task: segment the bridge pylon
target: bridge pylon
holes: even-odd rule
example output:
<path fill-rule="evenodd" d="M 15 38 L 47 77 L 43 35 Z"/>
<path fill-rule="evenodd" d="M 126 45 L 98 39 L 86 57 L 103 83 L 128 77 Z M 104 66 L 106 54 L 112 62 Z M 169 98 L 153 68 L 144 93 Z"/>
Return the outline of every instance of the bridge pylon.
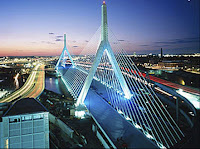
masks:
<path fill-rule="evenodd" d="M 66 54 L 65 54 L 66 52 L 73 66 L 75 66 L 75 63 L 74 63 L 72 58 L 66 46 L 66 34 L 64 34 L 64 47 L 62 52 L 60 56 L 58 61 L 57 62 L 55 69 L 57 70 L 60 63 L 62 61 L 63 64 L 61 64 L 65 67 L 64 65 L 65 61 Z"/>
<path fill-rule="evenodd" d="M 97 53 L 91 68 L 83 86 L 83 87 L 77 101 L 76 106 L 78 106 L 81 104 L 85 105 L 84 104 L 84 101 L 85 99 L 92 82 L 94 76 L 98 66 L 100 62 L 104 52 L 105 51 L 112 66 L 115 74 L 118 80 L 125 95 L 125 98 L 131 99 L 132 95 L 124 78 L 118 64 L 112 49 L 108 40 L 108 34 L 107 15 L 107 7 L 105 1 L 104 1 L 102 5 L 102 13 L 101 32 L 101 42 L 97 51 Z"/>

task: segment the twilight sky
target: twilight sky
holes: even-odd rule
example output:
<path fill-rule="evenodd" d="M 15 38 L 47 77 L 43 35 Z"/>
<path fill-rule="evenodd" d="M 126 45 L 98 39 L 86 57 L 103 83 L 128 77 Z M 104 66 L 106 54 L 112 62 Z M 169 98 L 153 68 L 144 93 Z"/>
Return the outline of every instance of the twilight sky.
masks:
<path fill-rule="evenodd" d="M 79 53 L 85 47 L 101 24 L 101 8 L 102 0 L 0 0 L 0 56 L 49 55 L 60 55 L 63 48 L 63 33 L 67 34 L 68 49 L 74 53 Z M 106 1 L 108 12 L 108 25 L 117 38 L 121 42 L 121 46 L 130 54 L 136 51 L 136 54 L 151 53 L 159 53 L 162 46 L 164 54 L 187 53 L 200 52 L 199 40 L 200 34 L 199 28 L 200 24 L 199 16 L 200 10 L 200 0 L 108 0 Z"/>

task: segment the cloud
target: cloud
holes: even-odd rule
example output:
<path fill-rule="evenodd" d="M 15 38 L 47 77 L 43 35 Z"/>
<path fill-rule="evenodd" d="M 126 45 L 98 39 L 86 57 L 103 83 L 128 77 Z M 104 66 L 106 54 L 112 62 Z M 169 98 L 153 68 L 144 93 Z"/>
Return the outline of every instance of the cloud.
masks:
<path fill-rule="evenodd" d="M 73 46 L 75 48 L 80 46 Z"/>
<path fill-rule="evenodd" d="M 144 47 L 149 46 L 150 45 L 143 44 L 145 45 L 138 45 Z"/>
<path fill-rule="evenodd" d="M 152 47 L 161 47 L 159 48 L 164 47 L 169 47 L 171 45 L 164 44 L 162 45 L 155 45 Z"/>
<path fill-rule="evenodd" d="M 54 41 L 63 41 L 61 39 L 57 39 Z"/>
<path fill-rule="evenodd" d="M 45 42 L 48 44 L 54 44 L 56 43 L 50 42 Z"/>
<path fill-rule="evenodd" d="M 174 39 L 167 41 L 162 41 L 154 42 L 154 44 L 163 44 L 167 45 L 182 44 L 193 43 L 200 42 L 200 41 L 199 37 L 193 37 L 189 38 L 186 38 Z"/>
<path fill-rule="evenodd" d="M 45 41 L 41 41 L 41 43 L 52 44 L 56 44 L 53 42 Z"/>
<path fill-rule="evenodd" d="M 56 38 L 62 38 L 64 36 L 58 35 L 60 36 L 56 36 Z"/>
<path fill-rule="evenodd" d="M 55 36 L 55 41 L 63 41 L 63 39 L 59 39 L 64 37 L 61 35 L 57 35 L 59 36 Z"/>
<path fill-rule="evenodd" d="M 52 35 L 55 33 L 51 32 L 48 34 Z"/>

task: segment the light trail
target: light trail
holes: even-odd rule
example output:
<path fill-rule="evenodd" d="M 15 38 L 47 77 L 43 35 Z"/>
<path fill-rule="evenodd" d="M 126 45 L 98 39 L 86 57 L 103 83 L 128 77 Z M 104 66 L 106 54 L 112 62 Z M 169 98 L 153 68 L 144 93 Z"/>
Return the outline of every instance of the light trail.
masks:
<path fill-rule="evenodd" d="M 143 75 L 142 76 L 153 81 L 164 85 L 170 87 L 174 89 L 183 89 L 183 91 L 200 96 L 200 92 L 194 89 L 192 89 L 188 87 L 177 84 L 174 83 L 166 80 L 161 79 L 151 75 L 149 75 L 149 78 L 147 78 L 145 73 L 139 73 L 139 76 Z M 129 76 L 130 77 L 135 77 L 131 74 L 128 73 L 137 73 L 131 69 L 126 68 L 122 67 L 120 68 L 125 71 L 122 71 L 122 73 Z M 86 67 L 90 68 L 92 63 L 86 62 L 80 62 L 75 64 L 78 66 Z M 96 68 L 101 69 L 112 70 L 113 72 L 113 69 L 109 68 L 107 68 L 112 66 L 110 65 L 106 65 L 107 67 L 103 67 L 99 66 Z M 68 64 L 72 64 L 70 63 L 65 63 Z M 136 77 L 135 79 L 137 79 Z M 145 84 L 147 84 L 146 82 Z"/>
<path fill-rule="evenodd" d="M 36 65 L 34 69 L 32 71 L 24 85 L 18 90 L 13 93 L 8 97 L 5 98 L 0 101 L 1 103 L 6 102 L 11 102 L 11 101 L 21 97 L 22 96 L 28 92 L 33 87 L 37 73 L 38 68 L 42 65 L 41 64 L 37 64 L 39 65 Z M 44 65 L 43 66 L 44 68 Z"/>
<path fill-rule="evenodd" d="M 39 95 L 41 94 L 44 89 L 45 85 L 45 81 L 44 83 L 45 78 L 44 65 L 40 66 L 39 70 L 39 74 L 38 72 L 36 79 L 37 77 L 37 80 L 34 86 L 29 92 L 27 95 L 23 96 L 24 98 L 27 97 L 31 98 L 35 98 Z"/>
<path fill-rule="evenodd" d="M 19 73 L 16 73 L 18 74 L 14 77 L 15 81 L 14 80 L 16 87 L 17 90 L 19 87 L 19 80 L 18 82 Z"/>

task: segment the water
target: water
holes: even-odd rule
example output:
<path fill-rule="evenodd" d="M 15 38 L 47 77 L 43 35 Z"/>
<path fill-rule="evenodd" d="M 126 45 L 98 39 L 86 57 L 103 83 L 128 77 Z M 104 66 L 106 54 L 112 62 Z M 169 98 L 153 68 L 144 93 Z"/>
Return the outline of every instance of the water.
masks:
<path fill-rule="evenodd" d="M 0 98 L 1 98 L 6 94 L 8 94 L 20 88 L 26 80 L 22 77 L 24 76 L 18 76 L 20 75 L 17 73 L 0 73 Z M 45 89 L 52 91 L 59 94 L 63 94 L 60 88 L 60 82 L 61 82 L 60 78 L 57 78 L 53 76 L 50 76 L 46 75 L 45 82 Z M 20 77 L 20 79 L 18 78 Z"/>
<path fill-rule="evenodd" d="M 46 75 L 45 78 L 45 89 L 48 90 L 52 91 L 58 94 L 63 94 L 60 87 L 60 82 L 61 82 L 60 78 L 57 78 L 53 76 L 50 76 Z"/>

